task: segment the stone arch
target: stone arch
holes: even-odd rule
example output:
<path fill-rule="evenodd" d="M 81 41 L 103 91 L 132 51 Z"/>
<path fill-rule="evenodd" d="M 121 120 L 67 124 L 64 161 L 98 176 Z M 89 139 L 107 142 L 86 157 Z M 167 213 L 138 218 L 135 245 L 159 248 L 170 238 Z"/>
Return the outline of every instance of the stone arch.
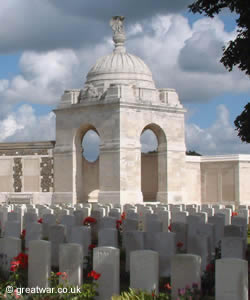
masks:
<path fill-rule="evenodd" d="M 82 143 L 84 137 L 88 131 L 93 130 L 99 136 L 101 142 L 101 137 L 98 129 L 94 125 L 90 124 L 84 124 L 78 128 L 75 133 L 74 137 L 73 146 L 74 144 L 73 151 L 73 186 L 75 190 L 76 194 L 77 202 L 87 202 L 90 200 L 97 200 L 99 191 L 99 156 L 96 161 L 92 162 L 87 161 L 83 156 L 83 152 Z"/>
<path fill-rule="evenodd" d="M 158 141 L 158 145 L 156 151 L 149 153 L 145 154 L 141 153 L 141 189 L 143 194 L 144 200 L 149 201 L 154 201 L 167 202 L 167 140 L 166 135 L 163 129 L 158 125 L 154 123 L 150 123 L 143 128 L 140 136 L 147 130 L 151 130 L 155 135 Z"/>

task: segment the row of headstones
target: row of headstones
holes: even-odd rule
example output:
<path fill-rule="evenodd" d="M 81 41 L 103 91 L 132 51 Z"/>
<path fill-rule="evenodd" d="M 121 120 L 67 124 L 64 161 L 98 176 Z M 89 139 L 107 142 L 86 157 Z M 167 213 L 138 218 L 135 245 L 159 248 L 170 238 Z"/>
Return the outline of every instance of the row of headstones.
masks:
<path fill-rule="evenodd" d="M 91 209 L 100 213 L 101 217 L 110 215 L 111 216 L 119 218 L 121 211 L 121 207 L 114 207 L 110 204 L 105 205 L 95 204 L 79 204 L 70 207 L 66 206 L 52 206 L 48 207 L 41 205 L 32 205 L 12 206 L 14 205 L 0 207 L 0 218 L 2 226 L 7 220 L 12 221 L 18 221 L 25 227 L 26 220 L 33 217 L 24 216 L 25 212 L 32 214 L 36 214 L 39 218 L 46 214 L 54 214 L 59 223 L 64 215 L 76 215 L 81 212 L 86 216 L 90 215 Z M 127 204 L 123 206 L 123 211 L 127 212 L 129 218 L 136 218 L 140 216 L 143 216 L 148 213 L 158 214 L 167 211 L 171 212 L 172 221 L 177 222 L 185 222 L 186 217 L 190 214 L 194 215 L 198 215 L 206 220 L 208 216 L 212 216 L 216 213 L 224 213 L 226 225 L 231 224 L 231 210 L 235 209 L 233 205 L 227 205 L 231 207 L 225 208 L 221 207 L 221 205 L 213 205 L 213 207 L 209 207 L 209 205 L 175 205 L 162 205 L 164 204 L 146 206 L 141 204 L 134 205 Z M 238 210 L 239 216 L 245 217 L 248 221 L 248 209 L 240 207 Z M 12 214 L 8 218 L 8 213 L 10 210 L 14 210 Z"/>
<path fill-rule="evenodd" d="M 248 300 L 248 263 L 244 259 L 224 259 L 216 260 L 215 271 L 215 291 L 216 295 L 215 299 L 221 299 L 244 300 Z M 118 295 L 120 292 L 120 250 L 113 247 L 99 247 L 94 249 L 93 262 L 93 269 L 97 272 L 101 274 L 98 284 L 99 299 L 111 299 L 111 295 Z M 160 262 L 158 253 L 150 250 L 140 250 L 130 252 L 130 287 L 158 293 L 159 289 L 159 270 Z M 191 286 L 195 283 L 200 289 L 201 283 L 201 257 L 196 255 L 179 254 L 171 257 L 171 278 L 172 294 L 173 298 L 177 297 L 178 289 L 184 288 L 188 285 Z M 29 247 L 28 283 L 29 287 L 48 287 L 51 267 L 51 242 L 43 241 L 31 241 Z M 83 250 L 81 246 L 73 243 L 59 245 L 59 272 L 67 272 L 67 281 L 69 285 L 80 286 L 82 283 L 83 257 Z M 5 238 L 3 243 L 4 249 L 11 248 L 11 255 L 17 255 L 21 246 L 20 240 L 13 238 Z M 62 279 L 60 283 L 65 283 Z"/>
<path fill-rule="evenodd" d="M 170 260 L 177 250 L 176 246 L 178 242 L 183 242 L 183 248 L 187 253 L 200 255 L 202 258 L 202 270 L 204 271 L 207 265 L 210 261 L 215 251 L 216 242 L 215 244 L 214 233 L 215 225 L 211 224 L 196 223 L 192 224 L 176 223 L 171 224 L 173 232 L 145 232 L 137 231 L 138 221 L 128 219 L 124 221 L 124 227 L 122 243 L 126 254 L 126 270 L 129 271 L 129 256 L 131 251 L 140 250 L 153 250 L 158 252 L 160 259 L 160 276 L 170 276 Z M 60 245 L 66 242 L 79 244 L 84 248 L 84 253 L 88 253 L 88 248 L 92 241 L 91 228 L 83 226 L 67 227 L 61 224 L 54 224 L 50 225 L 46 223 L 41 224 L 37 223 L 30 223 L 30 227 L 27 227 L 25 239 L 25 247 L 29 248 L 30 241 L 35 240 L 41 240 L 42 236 L 42 228 L 46 228 L 48 232 L 48 240 L 51 241 L 52 261 L 53 266 L 58 266 L 58 250 Z M 223 257 L 245 258 L 246 247 L 245 240 L 241 237 L 231 236 L 230 230 L 227 237 L 222 237 L 221 253 Z M 98 246 L 109 246 L 118 247 L 118 238 L 117 229 L 105 227 L 98 231 Z M 105 222 L 105 226 L 113 225 L 111 222 Z M 102 219 L 110 221 L 108 217 Z M 115 221 L 113 218 L 111 221 Z M 67 238 L 67 232 L 69 233 Z"/>
<path fill-rule="evenodd" d="M 218 245 L 218 241 L 225 237 L 222 242 L 222 257 L 235 257 L 244 258 L 245 248 L 242 238 L 246 241 L 247 229 L 246 219 L 241 217 L 232 217 L 233 225 L 225 226 L 225 214 L 208 217 L 209 222 L 215 225 L 205 224 L 205 220 L 200 216 L 186 216 L 185 222 L 176 222 L 172 223 L 172 231 L 176 233 L 176 240 L 183 243 L 183 248 L 189 253 L 201 255 L 203 259 L 203 269 L 214 251 L 215 245 Z M 151 245 L 155 245 L 154 239 L 156 235 L 151 236 L 150 232 L 161 232 L 163 228 L 163 222 L 157 218 L 164 216 L 163 221 L 170 225 L 170 212 L 159 210 L 158 214 L 152 214 L 147 207 L 140 206 L 142 209 L 146 232 L 145 237 L 137 239 L 134 245 L 139 245 L 133 250 L 142 249 L 152 249 Z M 34 223 L 37 219 L 37 215 L 30 213 L 26 213 L 26 224 L 28 224 L 26 232 L 26 248 L 28 248 L 29 241 L 41 239 L 42 236 L 49 237 L 49 226 L 55 224 L 56 220 L 55 216 L 50 214 L 45 214 L 43 220 L 43 224 Z M 116 230 L 109 230 L 106 228 L 115 228 L 116 224 L 116 218 L 108 217 L 101 218 L 101 212 L 95 209 L 92 213 L 98 220 L 98 224 L 94 226 L 96 230 L 101 229 L 98 234 L 99 238 L 99 246 L 118 246 L 117 234 Z M 61 221 L 66 226 L 66 242 L 77 242 L 82 244 L 86 250 L 89 240 L 79 227 L 75 228 L 74 226 L 81 224 L 84 216 L 82 211 L 74 211 L 75 216 L 63 215 Z M 6 236 L 20 237 L 20 222 L 16 221 L 7 221 Z M 128 215 L 124 227 L 124 231 L 133 231 L 137 229 L 138 225 L 138 221 Z M 55 234 L 57 241 L 54 243 L 57 245 L 64 242 L 64 228 L 56 227 L 53 229 L 59 232 Z M 17 213 L 9 212 L 8 217 L 16 217 Z M 176 212 L 171 214 L 177 216 L 186 212 Z M 146 240 L 145 246 L 141 246 L 141 240 Z M 113 212 L 119 212 L 119 208 L 115 208 Z M 172 249 L 168 251 L 172 254 L 175 253 Z M 53 233 L 50 238 L 53 242 Z M 231 211 L 228 207 L 225 211 Z M 169 240 L 166 235 L 166 240 Z"/>

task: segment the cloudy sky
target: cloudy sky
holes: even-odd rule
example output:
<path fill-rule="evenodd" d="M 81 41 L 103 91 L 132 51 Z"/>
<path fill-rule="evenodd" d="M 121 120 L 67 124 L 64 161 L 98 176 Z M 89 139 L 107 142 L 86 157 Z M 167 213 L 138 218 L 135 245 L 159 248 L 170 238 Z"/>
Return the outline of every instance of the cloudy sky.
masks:
<path fill-rule="evenodd" d="M 0 142 L 14 141 L 55 140 L 55 117 L 51 110 L 56 107 L 64 90 L 72 88 L 82 88 L 88 71 L 99 57 L 110 53 L 113 47 L 109 21 L 112 15 L 126 15 L 127 47 L 128 51 L 139 56 L 145 61 L 152 71 L 157 87 L 176 88 L 182 103 L 187 109 L 186 120 L 186 136 L 187 148 L 205 154 L 250 153 L 250 145 L 242 144 L 235 132 L 233 122 L 250 100 L 250 79 L 237 69 L 230 73 L 219 63 L 223 46 L 236 35 L 234 16 L 226 11 L 218 17 L 211 19 L 189 13 L 187 7 L 192 1 L 188 0 L 169 1 L 165 0 L 143 0 L 143 6 L 140 1 L 126 0 L 73 0 L 9 0 L 0 2 L 0 18 L 1 22 L 0 33 L 0 105 Z M 148 143 L 146 138 L 144 143 Z"/>

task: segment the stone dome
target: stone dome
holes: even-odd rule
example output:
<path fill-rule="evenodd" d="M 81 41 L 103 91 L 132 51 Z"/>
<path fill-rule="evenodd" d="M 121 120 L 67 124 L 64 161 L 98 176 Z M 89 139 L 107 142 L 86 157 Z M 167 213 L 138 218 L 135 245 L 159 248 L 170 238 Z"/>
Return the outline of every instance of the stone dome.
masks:
<path fill-rule="evenodd" d="M 111 84 L 132 84 L 138 87 L 151 88 L 156 88 L 153 80 L 151 71 L 142 59 L 134 55 L 127 53 L 126 49 L 124 45 L 125 39 L 125 34 L 123 28 L 123 24 L 120 20 L 116 20 L 116 22 L 120 22 L 120 24 L 116 24 L 113 17 L 113 23 L 110 24 L 114 32 L 113 38 L 115 46 L 115 48 L 112 53 L 97 60 L 96 64 L 91 68 L 87 76 L 86 84 L 91 84 L 97 87 L 103 84 L 108 86 Z M 120 25 L 120 28 L 117 26 Z"/>

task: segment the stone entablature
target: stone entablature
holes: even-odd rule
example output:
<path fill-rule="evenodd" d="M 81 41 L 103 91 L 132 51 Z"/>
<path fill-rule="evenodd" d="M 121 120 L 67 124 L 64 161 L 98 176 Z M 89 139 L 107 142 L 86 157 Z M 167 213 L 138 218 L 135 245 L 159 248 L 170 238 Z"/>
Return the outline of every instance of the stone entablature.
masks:
<path fill-rule="evenodd" d="M 130 85 L 122 84 L 111 84 L 106 90 L 103 86 L 98 88 L 93 87 L 98 95 L 86 96 L 84 90 L 79 89 L 67 90 L 64 93 L 62 97 L 58 108 L 69 107 L 73 105 L 92 102 L 103 104 L 110 103 L 110 101 L 120 102 L 124 99 L 126 103 L 145 104 L 170 107 L 177 108 L 183 108 L 179 100 L 178 95 L 174 89 L 163 89 L 143 88 Z M 89 93 L 89 90 L 86 90 L 86 93 Z"/>
<path fill-rule="evenodd" d="M 55 141 L 47 141 L 43 142 L 23 142 L 17 143 L 0 143 L 0 156 L 16 156 L 45 155 L 51 155 L 55 145 Z"/>

